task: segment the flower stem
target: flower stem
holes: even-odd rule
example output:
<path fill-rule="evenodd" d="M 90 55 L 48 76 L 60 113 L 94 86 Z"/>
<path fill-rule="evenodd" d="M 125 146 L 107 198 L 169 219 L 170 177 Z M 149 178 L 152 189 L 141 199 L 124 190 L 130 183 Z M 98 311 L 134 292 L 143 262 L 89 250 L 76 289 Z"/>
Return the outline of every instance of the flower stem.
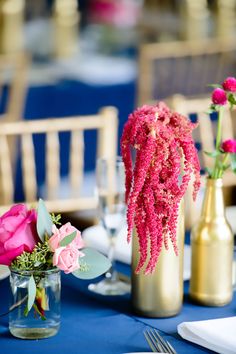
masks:
<path fill-rule="evenodd" d="M 220 172 L 219 178 L 222 178 L 223 173 L 226 168 L 227 170 L 226 165 L 227 162 L 229 157 L 229 153 L 226 153 L 223 159 L 222 164 L 222 168 Z"/>
<path fill-rule="evenodd" d="M 224 108 L 222 105 L 219 109 L 218 114 L 217 130 L 216 143 L 216 151 L 219 152 L 221 144 L 221 139 L 222 123 Z M 214 170 L 213 168 L 212 178 L 215 179 L 219 178 L 219 177 L 221 170 L 220 165 L 219 167 L 220 155 L 217 155 L 215 161 Z"/>

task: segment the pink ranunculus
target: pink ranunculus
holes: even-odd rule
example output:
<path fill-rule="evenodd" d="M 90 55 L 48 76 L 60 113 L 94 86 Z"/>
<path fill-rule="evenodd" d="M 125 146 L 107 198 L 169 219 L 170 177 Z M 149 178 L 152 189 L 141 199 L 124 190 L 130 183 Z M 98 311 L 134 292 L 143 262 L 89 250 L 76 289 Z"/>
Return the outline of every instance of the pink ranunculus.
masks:
<path fill-rule="evenodd" d="M 217 105 L 225 105 L 227 102 L 227 96 L 224 90 L 220 88 L 217 88 L 213 91 L 212 96 L 212 102 Z"/>
<path fill-rule="evenodd" d="M 226 78 L 222 84 L 223 87 L 225 91 L 234 92 L 236 92 L 236 78 L 234 77 L 229 77 L 227 78 Z"/>
<path fill-rule="evenodd" d="M 53 257 L 53 265 L 57 267 L 61 270 L 65 272 L 66 274 L 70 273 L 74 271 L 80 267 L 78 259 L 79 259 L 79 257 L 83 256 L 83 253 L 81 252 L 71 244 L 70 244 L 65 247 L 60 247 L 56 249 L 54 254 Z"/>
<path fill-rule="evenodd" d="M 61 229 L 57 229 L 54 224 L 52 231 L 53 233 L 54 234 L 50 237 L 49 242 L 50 248 L 52 252 L 54 252 L 60 247 L 60 243 L 65 237 L 69 235 L 75 231 L 77 232 L 76 236 L 72 242 L 71 243 L 75 248 L 80 249 L 84 247 L 84 243 L 82 239 L 80 231 L 79 231 L 74 227 L 72 226 L 70 222 L 69 222 L 64 225 L 59 228 Z"/>
<path fill-rule="evenodd" d="M 34 248 L 36 244 L 40 241 L 36 229 L 37 215 L 35 209 L 27 210 L 27 207 L 23 204 L 15 205 L 8 211 L 0 217 L 0 264 L 8 265 L 9 266 L 14 259 L 18 256 L 25 251 L 31 252 Z"/>
<path fill-rule="evenodd" d="M 228 139 L 223 142 L 221 147 L 224 152 L 229 153 L 236 153 L 236 140 L 232 139 Z"/>

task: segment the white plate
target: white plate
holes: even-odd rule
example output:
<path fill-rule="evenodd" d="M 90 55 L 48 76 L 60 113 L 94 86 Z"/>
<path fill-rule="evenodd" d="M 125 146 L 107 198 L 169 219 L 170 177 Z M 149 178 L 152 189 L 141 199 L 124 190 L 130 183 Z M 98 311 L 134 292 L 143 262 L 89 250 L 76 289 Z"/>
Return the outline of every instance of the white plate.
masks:
<path fill-rule="evenodd" d="M 0 265 L 0 280 L 1 280 L 9 276 L 10 272 L 8 267 L 4 265 Z"/>

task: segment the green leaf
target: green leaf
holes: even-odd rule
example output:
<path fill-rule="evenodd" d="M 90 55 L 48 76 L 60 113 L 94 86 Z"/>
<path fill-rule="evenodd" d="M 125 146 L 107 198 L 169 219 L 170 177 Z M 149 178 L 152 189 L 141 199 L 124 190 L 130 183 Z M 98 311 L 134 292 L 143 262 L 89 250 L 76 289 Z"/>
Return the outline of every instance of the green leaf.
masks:
<path fill-rule="evenodd" d="M 236 105 L 236 100 L 233 94 L 232 93 L 228 95 L 228 101 L 234 105 Z"/>
<path fill-rule="evenodd" d="M 50 215 L 47 210 L 44 201 L 41 199 L 39 199 L 38 208 L 37 226 L 37 230 L 39 237 L 43 243 L 45 239 L 45 233 L 49 238 L 52 234 L 52 228 L 53 224 Z"/>
<path fill-rule="evenodd" d="M 215 112 L 217 110 L 209 108 L 207 111 L 204 112 L 207 114 L 211 114 Z"/>
<path fill-rule="evenodd" d="M 26 306 L 23 313 L 24 313 L 24 316 L 27 317 L 29 312 L 28 307 Z"/>
<path fill-rule="evenodd" d="M 75 238 L 77 234 L 77 231 L 75 231 L 70 234 L 66 236 L 60 241 L 59 245 L 62 247 L 64 247 L 71 243 Z"/>
<path fill-rule="evenodd" d="M 218 84 L 208 84 L 207 87 L 220 88 L 222 88 L 222 85 Z"/>
<path fill-rule="evenodd" d="M 33 275 L 31 275 L 29 280 L 28 287 L 28 295 L 27 308 L 28 312 L 30 311 L 34 303 L 36 295 L 36 286 L 35 281 Z"/>
<path fill-rule="evenodd" d="M 234 153 L 235 154 L 230 154 L 231 160 L 231 167 L 233 172 L 236 173 L 236 154 Z"/>
<path fill-rule="evenodd" d="M 213 170 L 207 167 L 205 167 L 205 169 L 208 175 L 211 177 L 213 171 L 211 171 Z"/>
<path fill-rule="evenodd" d="M 91 279 L 95 278 L 104 273 L 111 267 L 111 263 L 109 259 L 97 251 L 91 248 L 86 248 L 81 251 L 86 255 L 79 260 L 82 265 L 86 262 L 87 267 L 82 267 L 72 273 L 75 277 L 82 279 Z"/>
<path fill-rule="evenodd" d="M 209 152 L 205 151 L 204 152 L 206 155 L 211 157 L 214 158 L 220 155 L 222 153 L 218 150 L 214 150 L 213 152 Z"/>
<path fill-rule="evenodd" d="M 230 104 L 230 108 L 233 109 L 233 108 L 236 104 L 236 100 L 233 94 L 231 92 L 228 96 L 228 101 Z"/>
<path fill-rule="evenodd" d="M 35 304 L 33 304 L 33 307 L 35 310 L 39 315 L 41 319 L 41 320 L 45 321 L 46 319 L 46 318 L 40 311 L 37 305 Z"/>

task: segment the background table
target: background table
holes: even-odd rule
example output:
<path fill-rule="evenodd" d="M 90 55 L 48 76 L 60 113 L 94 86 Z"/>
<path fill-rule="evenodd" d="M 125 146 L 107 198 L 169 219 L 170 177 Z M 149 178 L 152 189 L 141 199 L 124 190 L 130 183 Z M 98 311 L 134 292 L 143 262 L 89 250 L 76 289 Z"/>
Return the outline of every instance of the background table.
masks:
<path fill-rule="evenodd" d="M 88 282 L 79 280 L 71 275 L 62 275 L 62 292 L 61 325 L 59 333 L 54 337 L 41 340 L 22 340 L 12 337 L 8 330 L 8 316 L 0 317 L 0 347 L 2 353 L 15 354 L 33 354 L 51 353 L 53 352 L 63 354 L 118 354 L 130 352 L 135 352 L 150 351 L 142 333 L 145 328 L 150 327 L 159 329 L 165 338 L 169 340 L 179 354 L 192 353 L 190 354 L 211 353 L 213 352 L 204 348 L 183 340 L 177 335 L 177 325 L 183 321 L 200 320 L 214 318 L 227 317 L 235 315 L 236 305 L 236 298 L 235 293 L 232 303 L 224 307 L 216 308 L 205 307 L 194 305 L 190 302 L 187 295 L 188 291 L 188 282 L 185 283 L 185 290 L 184 305 L 180 314 L 176 317 L 164 319 L 150 319 L 136 316 L 131 312 L 130 295 L 110 297 L 105 297 L 90 293 L 87 289 Z M 7 310 L 9 291 L 8 279 L 5 279 L 0 282 L 0 314 Z M 122 264 L 118 264 L 119 270 L 128 273 L 130 268 Z"/>

